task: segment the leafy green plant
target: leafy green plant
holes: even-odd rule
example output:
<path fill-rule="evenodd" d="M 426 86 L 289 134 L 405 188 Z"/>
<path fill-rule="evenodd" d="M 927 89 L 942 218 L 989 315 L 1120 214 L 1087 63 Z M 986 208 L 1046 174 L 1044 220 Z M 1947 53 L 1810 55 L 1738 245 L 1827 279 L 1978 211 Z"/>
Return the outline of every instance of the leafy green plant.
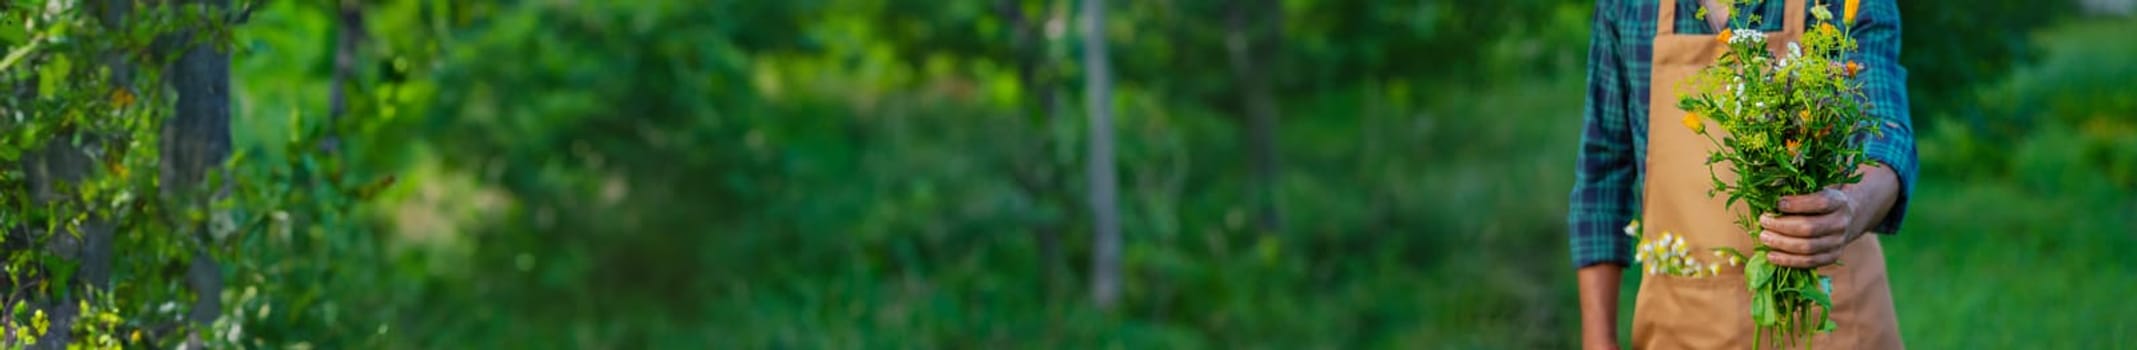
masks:
<path fill-rule="evenodd" d="M 284 139 L 291 152 L 284 162 L 249 160 L 244 151 L 226 158 L 221 134 L 197 135 L 174 128 L 188 92 L 205 96 L 193 104 L 229 104 L 226 93 L 191 90 L 179 80 L 227 73 L 181 72 L 195 54 L 228 55 L 233 27 L 263 3 L 242 1 L 229 7 L 197 3 L 139 3 L 128 1 L 15 2 L 0 4 L 0 42 L 8 49 L 0 64 L 0 146 L 0 263 L 5 263 L 6 279 L 0 282 L 0 303 L 11 308 L 0 315 L 8 334 L 0 339 L 1 348 L 55 345 L 92 348 L 146 347 L 165 348 L 188 344 L 227 347 L 256 342 L 241 324 L 251 317 L 268 317 L 269 309 L 257 291 L 298 284 L 281 284 L 287 277 L 312 275 L 331 267 L 324 259 L 291 259 L 299 251 L 323 258 L 338 251 L 301 249 L 312 242 L 342 238 L 292 234 L 340 224 L 332 232 L 353 232 L 344 212 L 388 182 L 358 180 L 318 146 L 327 134 L 309 133 Z M 281 296 L 303 300 L 319 294 L 293 287 Z M 207 130 L 228 129 L 227 122 L 195 120 Z M 228 62 L 209 59 L 198 67 L 220 68 Z"/>

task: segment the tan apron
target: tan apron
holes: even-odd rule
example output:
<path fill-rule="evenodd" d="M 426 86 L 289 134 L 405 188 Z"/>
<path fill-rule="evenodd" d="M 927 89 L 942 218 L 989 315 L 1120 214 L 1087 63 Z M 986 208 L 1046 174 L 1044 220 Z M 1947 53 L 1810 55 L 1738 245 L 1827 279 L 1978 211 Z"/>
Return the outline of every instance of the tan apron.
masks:
<path fill-rule="evenodd" d="M 1685 112 L 1676 108 L 1680 83 L 1714 62 L 1727 47 L 1712 35 L 1690 35 L 1674 33 L 1676 0 L 1661 0 L 1653 52 L 1643 219 L 1646 233 L 1657 234 L 1666 231 L 1685 237 L 1690 250 L 1703 255 L 1715 247 L 1729 247 L 1749 253 L 1755 241 L 1732 222 L 1737 212 L 1725 207 L 1725 195 L 1709 196 L 1709 171 L 1704 162 L 1714 145 L 1681 125 Z M 1634 313 L 1632 345 L 1644 349 L 1743 349 L 1752 347 L 1754 330 L 1749 314 L 1750 296 L 1740 267 L 1725 266 L 1721 275 L 1708 277 L 1646 276 L 1639 289 Z M 1885 264 L 1877 235 L 1863 235 L 1844 249 L 1840 265 L 1822 267 L 1819 272 L 1832 277 L 1837 330 L 1813 336 L 1812 346 L 1819 349 L 1902 349 Z M 1799 38 L 1805 25 L 1803 0 L 1788 0 L 1783 31 L 1766 36 L 1771 48 L 1777 50 Z M 1709 121 L 1707 132 L 1724 132 Z M 1723 171 L 1723 181 L 1734 181 L 1734 175 Z"/>

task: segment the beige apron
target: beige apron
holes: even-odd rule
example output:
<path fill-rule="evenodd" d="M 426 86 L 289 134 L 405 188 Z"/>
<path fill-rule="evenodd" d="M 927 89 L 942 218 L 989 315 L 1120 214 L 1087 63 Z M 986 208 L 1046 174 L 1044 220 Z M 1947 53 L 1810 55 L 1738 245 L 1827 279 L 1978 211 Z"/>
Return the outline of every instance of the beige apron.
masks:
<path fill-rule="evenodd" d="M 1709 196 L 1709 171 L 1704 162 L 1714 145 L 1681 125 L 1685 112 L 1676 108 L 1680 83 L 1714 62 L 1726 48 L 1714 35 L 1675 34 L 1676 0 L 1661 0 L 1653 52 L 1643 222 L 1650 235 L 1668 231 L 1686 238 L 1690 251 L 1703 253 L 1717 247 L 1729 247 L 1749 253 L 1755 241 L 1732 222 L 1737 212 L 1725 207 L 1725 195 Z M 1754 330 L 1749 314 L 1750 296 L 1740 267 L 1726 266 L 1721 275 L 1708 277 L 1646 276 L 1639 289 L 1634 313 L 1632 345 L 1644 349 L 1743 349 L 1752 347 Z M 1864 235 L 1845 248 L 1839 265 L 1823 267 L 1819 272 L 1832 277 L 1837 331 L 1815 335 L 1811 345 L 1819 349 L 1902 349 L 1884 261 L 1877 235 Z M 1805 25 L 1803 0 L 1787 0 L 1783 32 L 1767 34 L 1770 49 L 1778 49 L 1799 38 Z M 1724 131 L 1710 122 L 1705 130 L 1718 133 Z M 1734 175 L 1723 170 L 1723 181 L 1734 181 Z"/>

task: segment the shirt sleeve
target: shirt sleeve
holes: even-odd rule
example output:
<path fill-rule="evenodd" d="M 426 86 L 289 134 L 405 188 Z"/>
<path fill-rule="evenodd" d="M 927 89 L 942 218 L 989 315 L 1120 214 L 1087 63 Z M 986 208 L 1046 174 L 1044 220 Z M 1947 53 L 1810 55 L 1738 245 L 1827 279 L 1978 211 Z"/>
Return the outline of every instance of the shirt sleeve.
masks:
<path fill-rule="evenodd" d="M 1583 117 L 1584 121 L 1568 214 L 1570 246 L 1574 264 L 1579 267 L 1605 263 L 1629 265 L 1632 238 L 1623 233 L 1622 228 L 1632 220 L 1636 199 L 1634 191 L 1638 165 L 1633 145 L 1634 139 L 1628 117 L 1628 91 L 1616 28 L 1618 0 L 1597 1 L 1588 59 L 1587 91 Z"/>
<path fill-rule="evenodd" d="M 1894 0 L 1861 0 L 1856 23 L 1850 34 L 1859 42 L 1859 59 L 1866 69 L 1862 72 L 1864 91 L 1869 102 L 1869 113 L 1880 122 L 1880 134 L 1871 137 L 1866 146 L 1866 152 L 1869 157 L 1889 167 L 1897 176 L 1902 188 L 1886 216 L 1871 231 L 1889 234 L 1897 233 L 1918 179 L 1917 157 L 1906 85 L 1907 71 L 1900 65 L 1901 39 L 1900 13 Z"/>

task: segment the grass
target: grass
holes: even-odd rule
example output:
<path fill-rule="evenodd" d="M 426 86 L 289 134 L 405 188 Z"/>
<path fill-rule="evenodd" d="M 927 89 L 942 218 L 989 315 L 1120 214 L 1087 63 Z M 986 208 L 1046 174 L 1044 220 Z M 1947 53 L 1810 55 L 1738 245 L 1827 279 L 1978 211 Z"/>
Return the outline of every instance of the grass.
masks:
<path fill-rule="evenodd" d="M 2079 196 L 2045 196 L 2008 183 L 1973 183 L 1931 182 L 1919 189 L 1915 210 L 1902 234 L 1884 242 L 1903 334 L 1912 347 L 1923 348 L 2112 348 L 2137 339 L 2137 303 L 2126 302 L 2132 291 L 2137 291 L 2137 281 L 2127 277 L 2137 270 L 2128 255 L 2137 245 L 2132 229 L 2129 198 L 2083 198 Z"/>

